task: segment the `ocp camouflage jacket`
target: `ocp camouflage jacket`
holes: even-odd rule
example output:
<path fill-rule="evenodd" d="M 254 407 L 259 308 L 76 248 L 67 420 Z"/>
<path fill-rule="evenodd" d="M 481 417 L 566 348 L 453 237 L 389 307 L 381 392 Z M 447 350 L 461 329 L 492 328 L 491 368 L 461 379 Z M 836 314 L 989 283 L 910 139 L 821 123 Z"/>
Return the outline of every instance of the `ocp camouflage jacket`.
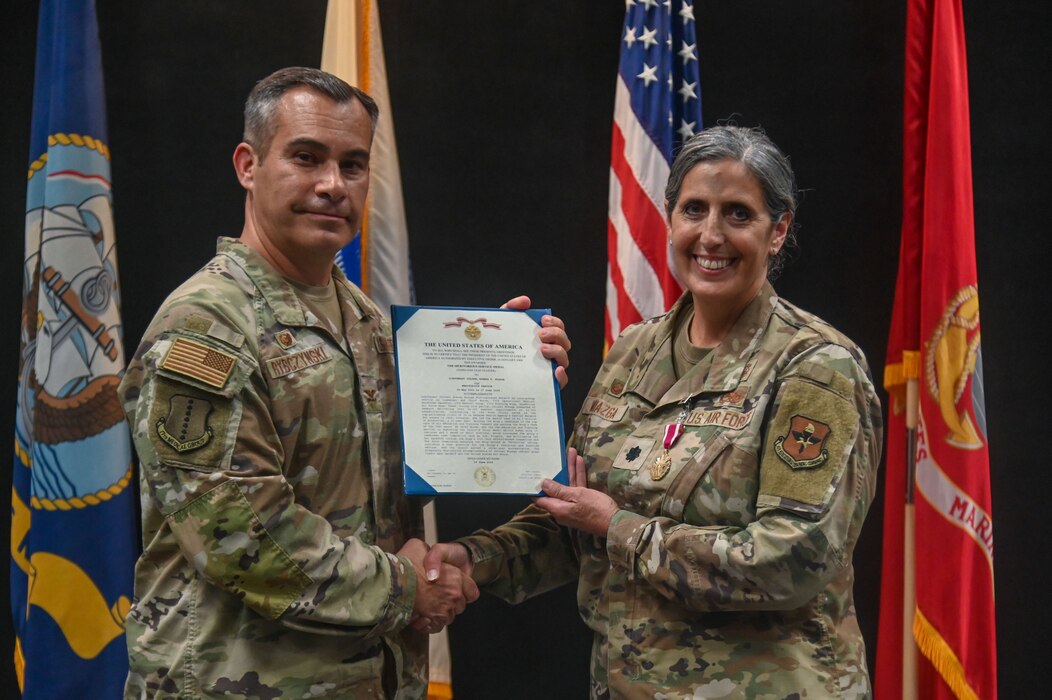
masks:
<path fill-rule="evenodd" d="M 612 347 L 577 418 L 571 442 L 585 457 L 590 487 L 609 493 L 620 507 L 604 539 L 558 527 L 550 517 L 532 506 L 493 532 L 465 538 L 475 562 L 475 576 L 489 591 L 514 602 L 577 577 L 579 610 L 593 633 L 592 698 L 865 698 L 870 692 L 864 649 L 853 602 L 852 552 L 875 489 L 882 434 L 881 410 L 861 350 L 829 325 L 777 297 L 769 284 L 747 308 L 724 341 L 677 382 L 672 367 L 672 335 L 678 313 L 691 313 L 689 293 L 667 314 L 628 328 Z M 685 428 L 662 464 L 664 428 L 681 420 Z"/>
<path fill-rule="evenodd" d="M 426 638 L 407 628 L 417 583 L 409 561 L 394 554 L 409 536 L 423 536 L 420 514 L 402 494 L 390 326 L 373 304 L 334 267 L 333 274 L 347 332 L 341 340 L 339 320 L 318 319 L 262 258 L 236 240 L 220 239 L 217 256 L 166 300 L 146 333 L 120 388 L 140 461 L 144 551 L 136 566 L 134 603 L 126 624 L 131 667 L 125 697 L 381 698 L 384 668 L 398 686 L 397 698 L 421 698 L 425 693 Z"/>

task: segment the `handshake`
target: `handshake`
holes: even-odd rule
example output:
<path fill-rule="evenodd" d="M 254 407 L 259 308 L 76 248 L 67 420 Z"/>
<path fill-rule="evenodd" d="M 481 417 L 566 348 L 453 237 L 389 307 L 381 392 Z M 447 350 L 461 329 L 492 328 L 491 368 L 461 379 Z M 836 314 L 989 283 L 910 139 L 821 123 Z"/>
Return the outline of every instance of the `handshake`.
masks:
<path fill-rule="evenodd" d="M 417 577 L 417 592 L 414 604 L 411 626 L 421 632 L 436 633 L 452 622 L 453 618 L 479 597 L 478 587 L 471 578 L 473 566 L 468 549 L 460 543 L 440 543 L 430 547 L 418 539 L 410 539 L 397 553 L 407 558 L 415 568 Z M 572 446 L 566 453 L 571 485 L 567 486 L 545 479 L 542 485 L 545 495 L 537 498 L 535 504 L 552 515 L 558 524 L 602 537 L 606 536 L 613 518 L 618 511 L 618 506 L 609 495 L 588 487 L 586 466 L 583 459 Z"/>
<path fill-rule="evenodd" d="M 429 548 L 423 541 L 415 538 L 408 540 L 397 553 L 411 562 L 416 572 L 417 586 L 410 626 L 414 629 L 431 634 L 439 632 L 453 620 L 455 616 L 463 612 L 468 604 L 477 600 L 480 594 L 477 586 L 471 578 L 472 561 L 465 545 L 441 543 Z"/>

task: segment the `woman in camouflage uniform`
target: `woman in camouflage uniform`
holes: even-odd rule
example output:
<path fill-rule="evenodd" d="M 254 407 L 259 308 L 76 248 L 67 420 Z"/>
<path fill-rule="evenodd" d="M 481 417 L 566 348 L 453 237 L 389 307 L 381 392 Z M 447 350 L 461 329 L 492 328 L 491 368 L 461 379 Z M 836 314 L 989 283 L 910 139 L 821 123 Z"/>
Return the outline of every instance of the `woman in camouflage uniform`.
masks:
<path fill-rule="evenodd" d="M 668 313 L 627 328 L 611 349 L 578 416 L 569 448 L 572 486 L 544 482 L 547 495 L 500 528 L 460 540 L 461 565 L 488 591 L 515 602 L 576 578 L 581 615 L 593 632 L 592 698 L 864 698 L 870 695 L 864 648 L 852 599 L 852 553 L 875 490 L 882 432 L 881 410 L 863 354 L 853 342 L 818 318 L 779 298 L 767 280 L 790 240 L 796 204 L 793 172 L 785 155 L 759 130 L 716 126 L 688 140 L 672 166 L 666 193 L 670 255 L 686 292 Z"/>

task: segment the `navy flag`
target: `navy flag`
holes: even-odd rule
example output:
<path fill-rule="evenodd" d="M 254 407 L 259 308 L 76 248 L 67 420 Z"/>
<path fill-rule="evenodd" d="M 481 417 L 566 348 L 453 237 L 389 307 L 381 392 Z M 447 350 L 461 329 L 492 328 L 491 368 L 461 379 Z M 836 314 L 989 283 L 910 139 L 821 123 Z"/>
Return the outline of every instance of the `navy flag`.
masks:
<path fill-rule="evenodd" d="M 101 60 L 94 0 L 41 0 L 26 205 L 23 304 L 12 503 L 11 600 L 16 639 L 15 666 L 24 698 L 120 698 L 128 667 L 123 625 L 130 603 L 137 537 L 130 439 L 116 390 L 124 365 Z"/>

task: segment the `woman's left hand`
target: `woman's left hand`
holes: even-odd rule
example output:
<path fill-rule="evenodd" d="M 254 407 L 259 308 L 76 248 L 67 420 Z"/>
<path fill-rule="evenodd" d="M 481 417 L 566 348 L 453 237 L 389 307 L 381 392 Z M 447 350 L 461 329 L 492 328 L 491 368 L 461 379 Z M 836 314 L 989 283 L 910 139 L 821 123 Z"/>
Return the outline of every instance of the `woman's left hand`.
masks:
<path fill-rule="evenodd" d="M 555 376 L 561 388 L 565 388 L 568 382 L 567 368 L 569 364 L 569 352 L 571 348 L 571 343 L 565 329 L 565 325 L 561 318 L 551 315 L 544 315 L 541 320 L 541 329 L 536 333 L 541 343 L 540 350 L 543 357 L 556 363 Z M 504 303 L 500 308 L 519 310 L 529 309 L 531 304 L 530 298 L 526 296 L 518 296 Z"/>
<path fill-rule="evenodd" d="M 605 537 L 614 516 L 619 509 L 615 502 L 606 494 L 587 487 L 587 476 L 583 458 L 579 456 L 574 448 L 568 448 L 567 459 L 570 475 L 570 486 L 565 486 L 550 480 L 543 480 L 542 488 L 547 495 L 536 499 L 535 504 L 551 514 L 560 525 L 575 528 L 601 537 Z"/>

